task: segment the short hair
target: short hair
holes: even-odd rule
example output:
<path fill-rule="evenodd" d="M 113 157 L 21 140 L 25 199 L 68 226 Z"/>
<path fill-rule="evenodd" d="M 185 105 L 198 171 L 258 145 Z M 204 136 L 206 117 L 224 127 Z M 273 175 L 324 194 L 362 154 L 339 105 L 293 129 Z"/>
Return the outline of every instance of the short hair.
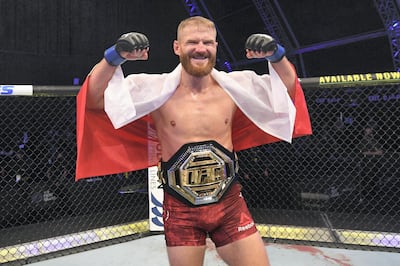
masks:
<path fill-rule="evenodd" d="M 180 32 L 187 26 L 193 25 L 196 26 L 204 26 L 214 31 L 216 36 L 216 28 L 214 22 L 208 19 L 201 16 L 195 16 L 182 20 L 179 24 L 177 30 L 177 39 L 179 39 Z"/>

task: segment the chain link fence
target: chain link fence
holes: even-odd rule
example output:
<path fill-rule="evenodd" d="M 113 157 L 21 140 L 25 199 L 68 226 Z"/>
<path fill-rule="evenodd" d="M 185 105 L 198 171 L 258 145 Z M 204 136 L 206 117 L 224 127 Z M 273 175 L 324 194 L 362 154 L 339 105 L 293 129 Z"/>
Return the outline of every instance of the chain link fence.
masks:
<path fill-rule="evenodd" d="M 282 142 L 253 148 L 239 152 L 240 174 L 244 195 L 262 236 L 268 241 L 284 241 L 341 247 L 347 246 L 372 250 L 381 248 L 398 252 L 400 245 L 400 138 L 400 82 L 370 86 L 321 87 L 308 85 L 304 88 L 314 131 L 314 135 L 295 139 L 291 145 Z M 0 263 L 28 263 L 47 255 L 61 254 L 57 251 L 77 252 L 80 248 L 89 249 L 101 244 L 120 242 L 150 234 L 148 220 L 147 170 L 96 177 L 75 182 L 74 177 L 76 152 L 75 137 L 75 97 L 70 96 L 52 97 L 0 97 L 1 130 L 0 147 L 1 164 L 0 235 Z"/>

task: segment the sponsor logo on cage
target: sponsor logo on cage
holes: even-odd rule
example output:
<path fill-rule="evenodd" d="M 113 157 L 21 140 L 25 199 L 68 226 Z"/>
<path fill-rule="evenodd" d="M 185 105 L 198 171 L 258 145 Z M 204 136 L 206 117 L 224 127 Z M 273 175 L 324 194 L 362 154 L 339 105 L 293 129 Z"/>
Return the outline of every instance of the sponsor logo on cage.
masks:
<path fill-rule="evenodd" d="M 6 96 L 11 95 L 33 95 L 33 86 L 31 85 L 0 85 L 0 95 Z"/>
<path fill-rule="evenodd" d="M 158 171 L 158 166 L 148 167 L 148 187 L 149 215 L 149 219 L 150 231 L 161 231 L 164 229 L 163 220 L 163 190 L 160 186 L 157 173 Z"/>
<path fill-rule="evenodd" d="M 13 94 L 14 88 L 14 86 L 12 85 L 0 85 L 0 94 L 5 95 L 9 95 Z"/>
<path fill-rule="evenodd" d="M 382 72 L 384 73 L 380 73 L 358 74 L 346 75 L 326 76 L 322 76 L 319 78 L 320 84 L 329 83 L 341 83 L 365 81 L 376 81 L 395 80 L 400 79 L 400 72 Z"/>
<path fill-rule="evenodd" d="M 151 208 L 151 213 L 156 216 L 154 217 L 152 217 L 151 220 L 154 224 L 161 227 L 163 226 L 162 217 L 162 210 L 163 212 L 162 204 L 161 202 L 157 200 L 155 196 L 151 192 L 151 201 L 154 206 L 154 207 Z"/>

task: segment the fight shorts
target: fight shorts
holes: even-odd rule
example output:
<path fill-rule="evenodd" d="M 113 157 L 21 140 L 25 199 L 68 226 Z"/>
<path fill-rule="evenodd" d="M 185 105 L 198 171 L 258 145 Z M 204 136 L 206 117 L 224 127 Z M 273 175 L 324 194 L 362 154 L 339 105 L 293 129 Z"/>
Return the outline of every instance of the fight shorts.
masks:
<path fill-rule="evenodd" d="M 168 246 L 201 246 L 206 245 L 206 237 L 209 236 L 213 241 L 217 248 L 254 234 L 257 230 L 254 222 L 241 193 L 242 186 L 239 183 L 235 182 L 221 200 L 216 203 L 196 207 L 190 206 L 168 193 L 164 193 L 163 212 L 164 229 L 166 244 Z"/>

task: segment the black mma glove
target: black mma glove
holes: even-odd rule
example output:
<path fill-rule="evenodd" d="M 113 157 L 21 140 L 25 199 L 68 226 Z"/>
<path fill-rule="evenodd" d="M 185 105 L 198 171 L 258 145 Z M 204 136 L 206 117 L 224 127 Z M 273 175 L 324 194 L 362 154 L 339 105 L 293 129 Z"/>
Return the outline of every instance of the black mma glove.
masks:
<path fill-rule="evenodd" d="M 247 39 L 245 44 L 245 48 L 253 51 L 262 52 L 269 52 L 269 51 L 273 52 L 273 54 L 265 58 L 272 63 L 279 62 L 285 55 L 285 49 L 274 40 L 271 36 L 264 34 L 252 34 Z"/>
<path fill-rule="evenodd" d="M 104 56 L 105 60 L 111 65 L 116 66 L 120 65 L 127 60 L 120 55 L 121 51 L 131 52 L 134 50 L 141 50 L 145 49 L 149 47 L 149 43 L 148 39 L 144 34 L 135 32 L 131 32 L 122 35 L 117 41 L 116 44 L 109 48 L 105 51 Z"/>

